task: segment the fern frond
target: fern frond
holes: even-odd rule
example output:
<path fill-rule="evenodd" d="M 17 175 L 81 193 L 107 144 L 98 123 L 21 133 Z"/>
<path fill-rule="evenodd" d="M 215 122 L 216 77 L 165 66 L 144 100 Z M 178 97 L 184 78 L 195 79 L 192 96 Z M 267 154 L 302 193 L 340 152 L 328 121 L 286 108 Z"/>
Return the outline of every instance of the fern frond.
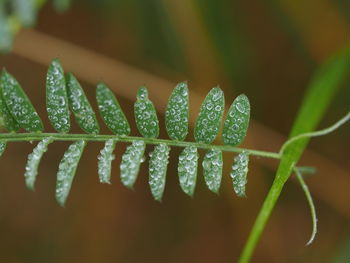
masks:
<path fill-rule="evenodd" d="M 81 86 L 78 81 L 71 72 L 66 75 L 58 59 L 54 59 L 48 69 L 46 83 L 46 107 L 50 123 L 58 133 L 43 133 L 43 124 L 34 107 L 14 77 L 4 70 L 0 79 L 0 116 L 7 130 L 12 133 L 0 134 L 0 154 L 4 151 L 7 141 L 18 141 L 41 140 L 28 158 L 25 175 L 26 184 L 28 188 L 33 189 L 38 172 L 38 168 L 41 158 L 46 151 L 49 143 L 64 140 L 73 142 L 66 151 L 60 163 L 57 175 L 56 198 L 59 204 L 63 206 L 68 196 L 79 161 L 87 141 L 103 141 L 105 145 L 98 157 L 98 174 L 101 183 L 110 183 L 112 168 L 111 164 L 114 159 L 114 150 L 117 142 L 131 142 L 122 157 L 120 168 L 120 175 L 121 181 L 127 188 L 133 188 L 137 178 L 141 164 L 145 159 L 144 154 L 147 144 L 155 145 L 149 161 L 149 184 L 152 195 L 158 202 L 162 199 L 165 187 L 169 153 L 172 146 L 185 147 L 179 156 L 178 173 L 180 186 L 187 195 L 193 196 L 196 185 L 199 154 L 197 149 L 207 149 L 202 163 L 205 182 L 210 191 L 218 193 L 221 184 L 223 165 L 223 151 L 230 151 L 241 153 L 236 157 L 232 173 L 234 189 L 238 196 L 244 196 L 248 161 L 248 154 L 275 158 L 279 158 L 279 154 L 239 148 L 231 146 L 240 144 L 245 136 L 248 128 L 250 113 L 250 107 L 248 99 L 245 95 L 238 96 L 231 106 L 224 122 L 223 128 L 222 139 L 225 145 L 211 145 L 219 133 L 224 113 L 224 92 L 217 86 L 210 91 L 201 105 L 194 129 L 195 142 L 184 141 L 188 133 L 189 109 L 189 93 L 187 83 L 183 82 L 177 85 L 169 98 L 165 113 L 165 126 L 170 140 L 158 139 L 160 128 L 156 110 L 148 95 L 147 87 L 140 87 L 137 93 L 137 99 L 134 105 L 134 115 L 137 128 L 142 137 L 135 137 L 129 136 L 131 131 L 129 123 L 114 94 L 104 83 L 98 83 L 96 90 L 96 98 L 99 112 L 106 126 L 112 131 L 115 135 L 101 135 L 96 115 Z M 76 123 L 87 134 L 70 134 L 70 110 L 74 114 Z M 29 133 L 16 133 L 20 128 L 24 128 Z"/>

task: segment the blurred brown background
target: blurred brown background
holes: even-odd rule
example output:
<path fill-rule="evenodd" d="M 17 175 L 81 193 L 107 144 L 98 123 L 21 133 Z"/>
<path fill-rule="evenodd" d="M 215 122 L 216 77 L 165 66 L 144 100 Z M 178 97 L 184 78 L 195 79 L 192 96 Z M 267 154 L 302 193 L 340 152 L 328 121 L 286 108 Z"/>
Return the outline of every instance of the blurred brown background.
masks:
<path fill-rule="evenodd" d="M 321 62 L 350 42 L 350 2 L 345 0 L 268 1 L 152 0 L 73 0 L 71 8 L 65 14 L 57 14 L 48 2 L 40 11 L 37 25 L 31 30 L 23 30 L 17 35 L 12 53 L 0 56 L 0 66 L 5 67 L 18 79 L 38 110 L 46 125 L 48 131 L 53 131 L 46 120 L 44 87 L 47 67 L 52 58 L 58 57 L 66 71 L 73 71 L 78 77 L 95 109 L 94 89 L 97 82 L 103 80 L 114 90 L 137 136 L 133 116 L 133 103 L 138 85 L 145 84 L 149 87 L 151 100 L 156 104 L 163 131 L 161 137 L 166 138 L 163 122 L 164 105 L 176 82 L 188 80 L 191 91 L 191 109 L 192 125 L 202 98 L 217 83 L 225 92 L 227 106 L 240 93 L 246 93 L 251 100 L 253 121 L 244 146 L 264 150 L 278 151 L 290 129 L 305 90 L 314 71 Z M 58 163 L 69 143 L 58 142 L 51 145 L 41 164 L 35 194 L 25 188 L 23 175 L 26 159 L 34 145 L 22 143 L 10 143 L 0 162 L 0 262 L 214 262 L 233 262 L 237 259 L 264 198 L 271 184 L 277 163 L 275 161 L 251 158 L 247 199 L 239 199 L 234 194 L 229 176 L 232 155 L 225 155 L 225 172 L 220 195 L 216 196 L 206 189 L 200 168 L 195 196 L 192 200 L 180 191 L 176 171 L 178 149 L 172 149 L 163 203 L 152 200 L 147 181 L 147 163 L 144 163 L 134 191 L 126 190 L 119 181 L 119 162 L 126 145 L 118 144 L 113 169 L 113 185 L 103 185 L 98 182 L 96 157 L 103 144 L 90 142 L 83 156 L 65 209 L 58 206 L 54 198 L 55 177 Z M 317 174 L 306 179 L 314 196 L 319 218 L 319 232 L 314 244 L 304 247 L 311 231 L 311 221 L 307 204 L 300 187 L 293 178 L 288 182 L 258 246 L 252 262 L 350 262 L 350 202 L 349 143 L 350 125 L 346 125 L 332 134 L 312 141 L 302 160 L 303 164 L 317 166 Z M 338 94 L 320 126 L 325 127 L 332 123 L 349 109 L 349 78 Z M 82 133 L 75 125 L 73 132 Z M 110 133 L 104 126 L 102 133 Z M 187 140 L 194 140 L 191 133 Z"/>

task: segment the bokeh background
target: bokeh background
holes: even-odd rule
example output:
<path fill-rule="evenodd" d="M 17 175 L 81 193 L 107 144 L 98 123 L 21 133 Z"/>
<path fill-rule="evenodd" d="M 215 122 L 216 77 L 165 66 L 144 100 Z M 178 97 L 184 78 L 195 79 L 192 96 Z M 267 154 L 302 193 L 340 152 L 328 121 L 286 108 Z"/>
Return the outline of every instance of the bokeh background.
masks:
<path fill-rule="evenodd" d="M 242 1 L 216 0 L 73 0 L 69 9 L 63 13 L 55 11 L 49 1 L 40 9 L 36 25 L 31 29 L 20 29 L 10 53 L 0 55 L 0 66 L 5 67 L 18 79 L 38 110 L 46 125 L 48 131 L 52 131 L 45 112 L 45 81 L 47 66 L 53 58 L 58 57 L 66 71 L 75 72 L 96 110 L 95 89 L 96 82 L 103 80 L 114 90 L 134 130 L 133 134 L 137 135 L 133 117 L 133 103 L 138 85 L 145 84 L 149 87 L 151 100 L 156 104 L 162 127 L 161 137 L 166 138 L 163 116 L 167 98 L 177 82 L 188 80 L 191 91 L 191 113 L 192 127 L 202 98 L 214 86 L 219 85 L 225 92 L 227 106 L 241 93 L 247 94 L 252 104 L 252 121 L 244 146 L 264 150 L 277 151 L 286 138 L 312 75 L 321 63 L 350 43 L 350 2 L 345 0 L 320 0 L 294 1 L 290 0 Z M 147 161 L 143 164 L 134 192 L 127 189 L 119 182 L 119 162 L 126 145 L 118 144 L 112 174 L 112 185 L 103 185 L 98 182 L 96 157 L 103 145 L 99 143 L 89 143 L 79 165 L 66 208 L 59 207 L 54 199 L 55 177 L 59 161 L 69 143 L 59 142 L 51 144 L 41 163 L 34 194 L 25 188 L 23 176 L 26 159 L 35 144 L 10 143 L 0 162 L 0 262 L 154 262 L 233 262 L 237 259 L 260 207 L 271 184 L 277 165 L 275 161 L 251 158 L 247 198 L 241 199 L 235 196 L 228 173 L 234 156 L 225 154 L 225 170 L 220 195 L 213 194 L 206 189 L 200 168 L 198 174 L 198 183 L 194 198 L 187 197 L 179 188 L 176 170 L 178 149 L 172 149 L 164 197 L 161 204 L 153 200 L 148 187 Z M 254 255 L 252 262 L 350 262 L 350 184 L 349 143 L 350 125 L 346 125 L 327 137 L 313 139 L 301 162 L 318 168 L 317 174 L 306 178 L 315 201 L 319 220 L 319 234 L 311 246 L 305 246 L 311 231 L 311 221 L 308 208 L 303 192 L 293 177 L 287 183 Z M 350 77 L 340 89 L 319 127 L 326 127 L 342 116 L 349 109 Z M 75 125 L 72 132 L 82 133 Z M 110 133 L 104 126 L 101 132 Z M 194 140 L 192 134 L 187 139 Z"/>

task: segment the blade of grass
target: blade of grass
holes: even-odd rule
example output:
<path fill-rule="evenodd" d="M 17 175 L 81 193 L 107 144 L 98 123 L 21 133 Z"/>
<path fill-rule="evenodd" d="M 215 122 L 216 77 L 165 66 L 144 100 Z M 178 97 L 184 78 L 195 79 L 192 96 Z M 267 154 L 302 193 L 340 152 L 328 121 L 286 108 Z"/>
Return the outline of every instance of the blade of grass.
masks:
<path fill-rule="evenodd" d="M 306 92 L 305 96 L 289 137 L 293 137 L 300 134 L 313 131 L 317 125 L 333 98 L 342 81 L 346 78 L 346 74 L 350 63 L 350 45 L 322 65 L 316 72 Z M 249 262 L 259 239 L 284 186 L 292 171 L 295 163 L 297 163 L 305 148 L 310 138 L 303 138 L 288 145 L 284 151 L 273 183 L 256 219 L 250 234 L 238 262 L 243 263 Z"/>

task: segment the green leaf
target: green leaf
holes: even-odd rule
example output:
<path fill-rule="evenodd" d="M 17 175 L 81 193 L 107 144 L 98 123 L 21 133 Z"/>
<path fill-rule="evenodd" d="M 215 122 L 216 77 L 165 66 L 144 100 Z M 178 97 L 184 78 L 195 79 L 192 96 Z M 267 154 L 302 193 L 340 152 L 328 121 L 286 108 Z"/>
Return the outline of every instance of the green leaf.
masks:
<path fill-rule="evenodd" d="M 208 144 L 214 141 L 219 131 L 220 125 L 224 110 L 224 95 L 221 89 L 215 86 L 208 94 L 205 99 L 200 108 L 199 114 L 196 121 L 194 132 L 195 139 L 197 142 L 204 143 Z"/>
<path fill-rule="evenodd" d="M 349 72 L 350 58 L 350 46 L 347 47 L 320 66 L 314 75 L 305 94 L 302 104 L 289 137 L 304 133 L 313 131 L 319 122 L 325 111 L 329 105 L 341 84 L 347 77 Z M 305 138 L 296 141 L 288 145 L 284 151 L 273 183 L 260 211 L 240 258 L 240 262 L 248 262 L 257 243 L 261 235 L 265 225 L 276 203 L 285 183 L 293 170 L 294 165 L 298 162 L 310 138 Z"/>
<path fill-rule="evenodd" d="M 58 59 L 54 59 L 51 63 L 48 69 L 46 83 L 46 105 L 49 119 L 52 125 L 57 132 L 65 133 L 69 132 L 70 128 L 70 118 L 66 88 L 66 84 L 63 69 Z"/>
<path fill-rule="evenodd" d="M 172 140 L 176 140 L 183 141 L 186 137 L 188 133 L 189 108 L 189 94 L 187 84 L 186 82 L 181 82 L 176 86 L 171 95 L 168 102 L 165 114 L 165 119 L 166 129 L 169 136 Z"/>
<path fill-rule="evenodd" d="M 56 199 L 58 203 L 62 206 L 64 206 L 67 198 L 69 194 L 73 180 L 75 176 L 76 170 L 80 159 L 84 149 L 86 145 L 86 142 L 81 140 L 82 141 L 77 141 L 70 145 L 66 151 L 59 165 L 59 169 L 57 174 L 56 191 Z"/>
<path fill-rule="evenodd" d="M 114 148 L 115 150 L 116 140 L 111 139 L 106 141 L 104 148 L 100 151 L 100 155 L 98 157 L 98 169 L 99 179 L 101 183 L 106 183 L 110 184 L 111 172 L 111 164 L 115 157 L 113 154 Z"/>
<path fill-rule="evenodd" d="M 166 178 L 167 166 L 169 161 L 169 157 L 170 147 L 163 143 L 156 146 L 153 151 L 150 155 L 149 170 L 149 183 L 152 194 L 155 200 L 161 201 L 163 194 L 165 186 Z"/>
<path fill-rule="evenodd" d="M 45 138 L 37 144 L 32 153 L 28 155 L 28 160 L 25 169 L 26 170 L 24 175 L 25 177 L 26 186 L 31 190 L 34 190 L 34 186 L 35 182 L 38 172 L 38 167 L 40 162 L 43 155 L 47 150 L 50 143 L 53 142 L 52 138 Z"/>
<path fill-rule="evenodd" d="M 0 82 L 0 117 L 2 122 L 6 129 L 7 130 L 10 132 L 17 132 L 20 128 L 20 127 L 16 120 L 14 119 L 9 111 L 3 98 L 2 92 L 3 82 L 4 77 L 1 77 Z"/>
<path fill-rule="evenodd" d="M 130 134 L 130 127 L 126 117 L 121 108 L 116 98 L 111 90 L 103 83 L 98 83 L 96 90 L 96 97 L 100 113 L 102 118 L 107 126 L 114 134 L 126 136 Z"/>
<path fill-rule="evenodd" d="M 29 132 L 38 132 L 43 130 L 43 125 L 41 120 L 38 114 L 27 96 L 22 89 L 20 85 L 14 77 L 7 72 L 8 71 L 3 70 L 1 78 L 2 78 L 1 83 L 2 95 L 7 107 L 13 118 L 17 121 L 20 126 Z"/>
<path fill-rule="evenodd" d="M 137 94 L 137 100 L 134 105 L 134 113 L 137 127 L 142 136 L 148 138 L 157 138 L 159 134 L 159 123 L 154 105 L 148 98 L 148 92 L 146 87 L 140 87 Z"/>
<path fill-rule="evenodd" d="M 92 108 L 81 86 L 75 77 L 72 73 L 68 73 L 66 78 L 67 80 L 67 89 L 69 104 L 73 113 L 78 124 L 81 129 L 88 133 L 98 134 L 100 130 L 99 125 L 97 121 L 95 113 Z"/>
<path fill-rule="evenodd" d="M 0 158 L 6 149 L 6 144 L 7 146 L 6 142 L 0 141 Z"/>
<path fill-rule="evenodd" d="M 133 188 L 133 186 L 137 178 L 140 166 L 143 161 L 143 158 L 146 145 L 144 141 L 133 141 L 131 145 L 127 147 L 126 151 L 125 152 L 122 157 L 122 160 L 120 166 L 120 173 L 122 184 L 129 188 Z"/>
<path fill-rule="evenodd" d="M 202 163 L 204 176 L 206 184 L 209 190 L 210 190 L 215 193 L 218 193 L 221 184 L 223 165 L 223 160 L 222 151 L 213 149 L 207 151 L 204 158 Z"/>
<path fill-rule="evenodd" d="M 230 107 L 225 121 L 224 120 L 224 125 L 222 135 L 223 142 L 227 145 L 237 146 L 242 142 L 246 135 L 249 124 L 250 114 L 250 104 L 248 99 L 243 93 L 235 99 Z"/>
<path fill-rule="evenodd" d="M 179 156 L 178 171 L 180 185 L 183 191 L 190 196 L 193 196 L 196 184 L 197 176 L 198 157 L 199 159 L 197 148 L 192 146 L 189 146 L 185 148 L 184 149 Z"/>
<path fill-rule="evenodd" d="M 11 0 L 12 8 L 13 6 L 14 13 L 19 19 L 21 23 L 25 26 L 33 26 L 35 23 L 37 15 L 37 12 L 35 6 L 35 0 Z"/>
<path fill-rule="evenodd" d="M 230 174 L 231 177 L 233 182 L 233 187 L 236 194 L 240 197 L 246 197 L 245 191 L 245 187 L 247 183 L 248 166 L 249 160 L 249 155 L 245 152 L 243 152 L 239 154 L 234 158 L 234 162 L 232 166 L 232 170 Z"/>

